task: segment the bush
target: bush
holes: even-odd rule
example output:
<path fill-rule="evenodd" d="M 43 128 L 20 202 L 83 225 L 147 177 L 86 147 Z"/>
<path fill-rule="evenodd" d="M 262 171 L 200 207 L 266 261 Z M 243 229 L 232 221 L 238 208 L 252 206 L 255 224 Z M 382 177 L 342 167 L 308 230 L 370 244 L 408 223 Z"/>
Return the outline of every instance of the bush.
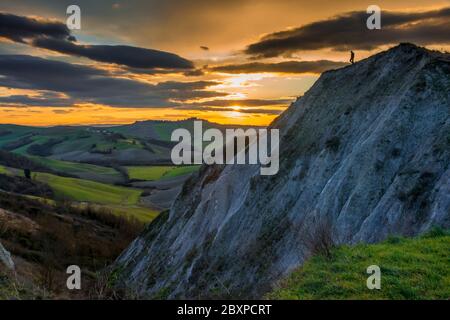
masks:
<path fill-rule="evenodd" d="M 334 152 L 337 152 L 340 146 L 340 138 L 335 136 L 327 140 L 325 144 L 327 149 L 328 149 Z"/>
<path fill-rule="evenodd" d="M 31 180 L 26 178 L 15 176 L 0 175 L 0 189 L 9 192 L 27 195 L 29 195 L 47 198 L 52 198 L 54 194 L 52 189 L 47 185 L 43 183 Z"/>
<path fill-rule="evenodd" d="M 332 224 L 331 219 L 326 217 L 313 224 L 306 232 L 303 239 L 305 244 L 309 250 L 310 255 L 321 255 L 327 258 L 331 258 L 332 250 L 336 245 L 334 240 L 333 233 L 333 228 Z"/>
<path fill-rule="evenodd" d="M 450 235 L 450 232 L 440 227 L 435 226 L 435 227 L 432 228 L 422 236 L 425 238 L 435 238 Z"/>

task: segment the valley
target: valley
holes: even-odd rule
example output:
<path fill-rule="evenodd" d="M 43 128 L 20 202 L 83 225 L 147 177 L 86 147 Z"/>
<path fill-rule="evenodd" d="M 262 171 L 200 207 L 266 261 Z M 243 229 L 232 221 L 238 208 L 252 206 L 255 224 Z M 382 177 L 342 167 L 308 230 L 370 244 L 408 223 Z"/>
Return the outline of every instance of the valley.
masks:
<path fill-rule="evenodd" d="M 164 121 L 146 121 L 129 125 L 93 127 L 30 127 L 11 125 L 0 125 L 0 152 L 0 174 L 12 176 L 24 177 L 24 169 L 29 169 L 31 180 L 46 184 L 54 191 L 54 198 L 46 200 L 71 202 L 78 206 L 85 206 L 89 205 L 110 210 L 115 214 L 131 217 L 147 223 L 153 220 L 161 210 L 167 209 L 178 193 L 182 184 L 190 175 L 198 170 L 200 166 L 173 166 L 170 160 L 170 151 L 173 144 L 170 140 L 171 129 L 178 127 L 193 128 L 190 120 L 171 123 Z M 21 158 L 26 165 L 14 165 L 18 162 L 11 155 Z M 221 126 L 207 123 L 210 127 Z"/>

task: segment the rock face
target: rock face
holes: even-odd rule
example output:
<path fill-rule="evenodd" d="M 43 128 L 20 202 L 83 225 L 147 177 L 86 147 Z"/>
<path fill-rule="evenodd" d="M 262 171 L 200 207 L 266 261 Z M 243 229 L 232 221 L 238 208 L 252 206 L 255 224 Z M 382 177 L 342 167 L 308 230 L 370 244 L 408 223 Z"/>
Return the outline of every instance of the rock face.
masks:
<path fill-rule="evenodd" d="M 12 271 L 15 269 L 15 266 L 10 254 L 3 246 L 0 242 L 0 264 L 4 266 L 8 269 Z"/>
<path fill-rule="evenodd" d="M 204 166 L 198 175 L 187 181 L 170 211 L 162 215 L 124 252 L 114 266 L 120 271 L 120 285 L 124 285 L 149 298 L 260 298 L 275 282 L 300 265 L 314 250 L 317 241 L 326 234 L 336 243 L 378 242 L 391 235 L 415 236 L 435 226 L 450 227 L 450 59 L 448 54 L 433 52 L 408 44 L 403 44 L 347 67 L 324 73 L 311 89 L 294 103 L 271 126 L 280 129 L 280 172 L 273 176 L 261 176 L 257 165 Z"/>

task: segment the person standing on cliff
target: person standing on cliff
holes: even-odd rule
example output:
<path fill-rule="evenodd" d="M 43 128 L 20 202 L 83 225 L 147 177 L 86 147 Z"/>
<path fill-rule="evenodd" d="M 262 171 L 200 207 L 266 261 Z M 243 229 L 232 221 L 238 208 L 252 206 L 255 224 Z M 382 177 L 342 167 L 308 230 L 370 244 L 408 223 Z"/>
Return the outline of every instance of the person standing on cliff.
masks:
<path fill-rule="evenodd" d="M 353 64 L 354 64 L 355 53 L 352 51 L 351 52 L 350 62 Z"/>

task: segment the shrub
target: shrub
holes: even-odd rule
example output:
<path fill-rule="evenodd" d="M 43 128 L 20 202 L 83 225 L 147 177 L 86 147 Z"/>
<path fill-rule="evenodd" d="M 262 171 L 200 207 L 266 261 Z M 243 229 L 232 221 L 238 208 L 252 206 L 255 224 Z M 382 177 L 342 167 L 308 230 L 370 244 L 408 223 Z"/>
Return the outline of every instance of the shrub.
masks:
<path fill-rule="evenodd" d="M 340 146 L 340 138 L 335 136 L 327 140 L 325 144 L 327 149 L 328 149 L 334 152 L 337 152 Z"/>
<path fill-rule="evenodd" d="M 331 220 L 328 218 L 323 218 L 309 228 L 304 235 L 304 242 L 308 249 L 311 255 L 322 255 L 327 258 L 331 258 L 332 254 L 332 249 L 336 246 L 333 235 L 333 228 Z"/>
<path fill-rule="evenodd" d="M 24 174 L 25 178 L 30 179 L 31 179 L 31 170 L 27 168 L 25 169 L 24 170 Z"/>

